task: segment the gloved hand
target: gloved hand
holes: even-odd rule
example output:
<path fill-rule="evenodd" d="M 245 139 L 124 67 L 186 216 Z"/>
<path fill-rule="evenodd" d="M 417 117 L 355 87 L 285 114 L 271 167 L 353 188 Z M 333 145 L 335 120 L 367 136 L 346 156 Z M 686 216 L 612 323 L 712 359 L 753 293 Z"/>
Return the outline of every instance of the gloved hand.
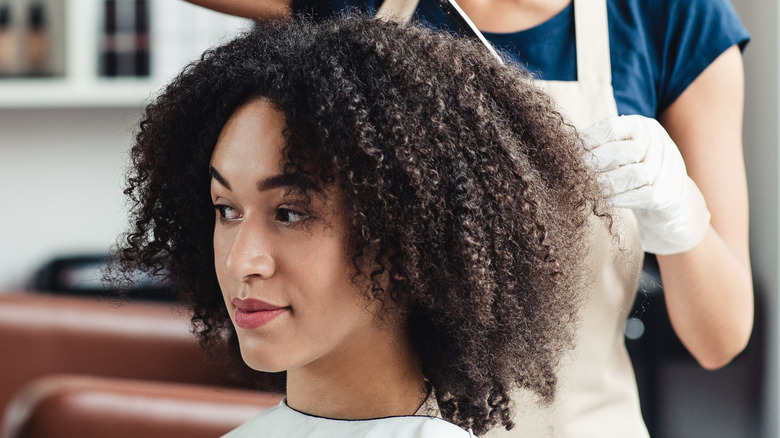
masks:
<path fill-rule="evenodd" d="M 643 251 L 664 255 L 686 252 L 702 241 L 709 226 L 710 216 L 703 196 L 696 184 L 687 174 L 683 159 L 676 145 L 662 126 L 656 120 L 641 116 L 622 116 L 599 121 L 581 133 L 587 149 L 593 153 L 589 158 L 609 191 L 614 206 L 633 210 L 637 219 Z"/>

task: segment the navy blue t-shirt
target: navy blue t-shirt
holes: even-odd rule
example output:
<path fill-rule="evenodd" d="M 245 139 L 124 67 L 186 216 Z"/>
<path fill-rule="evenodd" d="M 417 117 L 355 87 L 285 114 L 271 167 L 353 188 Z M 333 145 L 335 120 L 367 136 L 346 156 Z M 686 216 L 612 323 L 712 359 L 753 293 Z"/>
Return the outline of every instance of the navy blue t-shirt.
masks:
<path fill-rule="evenodd" d="M 750 36 L 741 23 L 729 0 L 607 0 L 613 89 L 619 114 L 639 114 L 649 117 L 656 117 L 673 103 L 688 86 L 725 50 L 737 43 L 743 49 Z M 485 32 L 485 37 L 498 48 L 508 53 L 538 78 L 547 80 L 576 81 L 576 57 L 573 4 L 569 4 L 564 10 L 540 25 L 520 32 L 502 34 Z M 293 11 L 308 13 L 323 17 L 348 9 L 374 14 L 377 2 L 373 0 L 294 0 Z M 415 16 L 422 22 L 436 29 L 455 29 L 433 0 L 420 0 Z"/>

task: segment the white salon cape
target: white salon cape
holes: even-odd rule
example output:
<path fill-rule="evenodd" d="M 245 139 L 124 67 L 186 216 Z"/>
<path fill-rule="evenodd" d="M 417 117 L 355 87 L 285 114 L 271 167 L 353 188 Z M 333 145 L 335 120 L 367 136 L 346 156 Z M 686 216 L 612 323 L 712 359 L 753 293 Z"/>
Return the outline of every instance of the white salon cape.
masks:
<path fill-rule="evenodd" d="M 335 438 L 343 437 L 356 438 L 474 438 L 474 435 L 447 421 L 437 417 L 421 415 L 390 417 L 364 420 L 341 420 L 312 416 L 295 410 L 286 405 L 286 398 L 278 405 L 256 416 L 227 434 L 223 438 Z"/>

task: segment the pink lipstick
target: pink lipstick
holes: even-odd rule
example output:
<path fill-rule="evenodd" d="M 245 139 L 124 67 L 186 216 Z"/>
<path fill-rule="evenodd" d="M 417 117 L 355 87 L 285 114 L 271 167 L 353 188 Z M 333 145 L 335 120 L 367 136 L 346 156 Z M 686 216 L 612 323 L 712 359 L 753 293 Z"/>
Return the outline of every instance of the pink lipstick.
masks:
<path fill-rule="evenodd" d="M 259 300 L 251 299 L 244 299 L 234 298 L 231 303 L 236 307 L 235 312 L 235 322 L 238 327 L 245 329 L 254 329 L 263 326 L 289 309 L 289 307 L 280 307 L 269 304 Z"/>

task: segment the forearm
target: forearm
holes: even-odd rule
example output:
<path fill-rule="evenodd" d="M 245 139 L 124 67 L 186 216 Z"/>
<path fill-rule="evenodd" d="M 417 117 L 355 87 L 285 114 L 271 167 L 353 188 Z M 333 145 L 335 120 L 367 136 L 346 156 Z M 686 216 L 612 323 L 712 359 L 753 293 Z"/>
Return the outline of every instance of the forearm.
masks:
<path fill-rule="evenodd" d="M 685 253 L 658 257 L 664 288 L 664 294 L 672 325 L 684 345 L 704 368 L 715 369 L 725 365 L 744 349 L 752 331 L 754 308 L 752 282 L 749 266 L 735 256 L 711 226 L 703 241 L 693 249 Z"/>
<path fill-rule="evenodd" d="M 259 20 L 270 20 L 283 18 L 291 14 L 292 0 L 186 0 L 191 3 L 228 14 Z"/>
<path fill-rule="evenodd" d="M 702 192 L 711 216 L 711 224 L 703 241 L 690 251 L 678 255 L 659 257 L 668 311 L 678 337 L 703 367 L 710 369 L 721 367 L 734 358 L 745 346 L 752 330 L 753 316 L 753 295 L 748 244 L 748 197 L 742 150 L 742 114 L 744 98 L 741 55 L 737 46 L 733 46 L 712 63 L 661 116 L 660 120 L 678 146 L 687 166 L 687 172 Z"/>

